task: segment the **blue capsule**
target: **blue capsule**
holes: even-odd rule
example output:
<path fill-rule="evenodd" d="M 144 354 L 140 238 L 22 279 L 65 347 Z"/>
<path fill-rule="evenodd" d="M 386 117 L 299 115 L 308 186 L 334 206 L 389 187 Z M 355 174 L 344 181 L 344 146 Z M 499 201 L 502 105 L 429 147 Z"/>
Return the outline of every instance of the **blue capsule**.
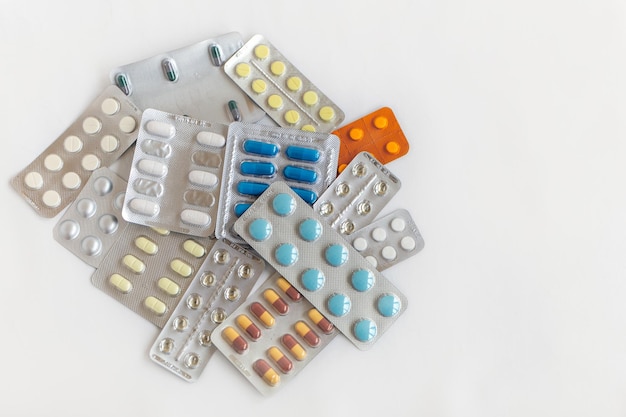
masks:
<path fill-rule="evenodd" d="M 283 175 L 289 180 L 305 182 L 310 183 L 315 183 L 317 180 L 317 173 L 313 170 L 303 168 L 289 165 L 285 167 L 283 171 Z"/>
<path fill-rule="evenodd" d="M 304 288 L 308 290 L 313 292 L 318 290 L 324 286 L 325 281 L 325 277 L 322 271 L 313 268 L 311 269 L 306 269 L 301 276 L 301 281 Z"/>
<path fill-rule="evenodd" d="M 305 241 L 312 242 L 318 239 L 322 232 L 322 226 L 319 221 L 309 218 L 301 222 L 299 226 L 299 234 Z"/>
<path fill-rule="evenodd" d="M 268 184 L 255 182 L 243 181 L 237 184 L 237 191 L 241 194 L 254 196 L 258 196 L 264 192 L 269 186 Z"/>
<path fill-rule="evenodd" d="M 293 245 L 288 243 L 284 243 L 279 246 L 275 251 L 275 257 L 277 262 L 281 265 L 286 266 L 290 266 L 297 262 L 299 255 L 297 247 Z"/>
<path fill-rule="evenodd" d="M 245 161 L 240 164 L 240 170 L 242 174 L 247 175 L 262 176 L 266 176 L 270 177 L 274 175 L 276 170 L 275 166 L 271 163 L 267 162 L 249 161 Z"/>
<path fill-rule="evenodd" d="M 267 220 L 262 218 L 258 218 L 251 222 L 248 227 L 248 230 L 252 238 L 257 241 L 264 241 L 268 239 L 272 233 L 272 224 Z"/>
<path fill-rule="evenodd" d="M 249 139 L 244 141 L 243 146 L 244 151 L 248 153 L 253 154 L 271 157 L 277 155 L 279 151 L 279 147 L 275 144 L 264 142 Z"/>
<path fill-rule="evenodd" d="M 251 205 L 251 203 L 239 203 L 235 205 L 234 210 L 236 216 L 238 217 L 242 215 Z"/>
<path fill-rule="evenodd" d="M 281 216 L 287 216 L 293 213 L 296 207 L 296 203 L 294 199 L 291 195 L 284 193 L 280 193 L 275 196 L 272 201 L 272 206 L 275 213 Z"/>
<path fill-rule="evenodd" d="M 375 282 L 375 278 L 372 272 L 366 269 L 360 269 L 353 272 L 351 278 L 351 283 L 354 289 L 360 292 L 364 292 L 372 288 Z"/>
<path fill-rule="evenodd" d="M 351 307 L 351 299 L 346 295 L 337 293 L 333 295 L 328 299 L 327 303 L 328 311 L 335 316 L 340 317 L 346 315 L 350 311 Z"/>
<path fill-rule="evenodd" d="M 320 152 L 316 149 L 304 147 L 294 146 L 289 146 L 286 151 L 287 156 L 292 159 L 310 162 L 317 162 L 320 157 Z"/>
<path fill-rule="evenodd" d="M 311 206 L 317 199 L 317 194 L 314 192 L 310 190 L 295 187 L 291 187 L 292 190 L 301 198 L 307 203 Z"/>
<path fill-rule="evenodd" d="M 354 335 L 359 341 L 364 342 L 368 342 L 375 338 L 377 334 L 377 326 L 372 320 L 368 319 L 361 319 L 355 324 L 353 329 Z"/>
<path fill-rule="evenodd" d="M 348 252 L 347 248 L 343 245 L 339 244 L 330 245 L 326 250 L 325 255 L 326 261 L 332 266 L 338 267 L 344 264 L 348 259 Z"/>

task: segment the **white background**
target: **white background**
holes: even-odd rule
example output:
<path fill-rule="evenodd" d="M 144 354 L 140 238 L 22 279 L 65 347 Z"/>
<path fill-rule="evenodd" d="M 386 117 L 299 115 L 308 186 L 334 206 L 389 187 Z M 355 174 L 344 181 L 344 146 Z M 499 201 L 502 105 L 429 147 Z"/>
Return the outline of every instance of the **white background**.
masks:
<path fill-rule="evenodd" d="M 626 192 L 626 98 L 626 4 L 622 1 L 527 0 L 523 1 L 475 0 L 262 2 L 258 1 L 13 1 L 1 0 L 0 19 L 2 182 L 0 328 L 0 416 L 94 416 L 327 415 L 468 416 L 626 416 Z M 51 238 L 55 219 L 41 219 L 10 187 L 8 181 L 49 145 L 107 85 L 111 68 L 232 31 L 239 31 L 246 40 L 255 33 L 263 34 L 346 113 L 346 123 L 383 106 L 391 106 L 412 146 L 408 155 L 387 165 L 404 184 L 383 214 L 396 207 L 409 209 L 426 241 L 424 251 L 385 273 L 409 298 L 408 310 L 370 351 L 362 352 L 340 336 L 291 382 L 272 398 L 262 397 L 220 354 L 215 355 L 197 384 L 188 384 L 152 363 L 146 354 L 159 330 L 91 285 L 92 270 Z"/>

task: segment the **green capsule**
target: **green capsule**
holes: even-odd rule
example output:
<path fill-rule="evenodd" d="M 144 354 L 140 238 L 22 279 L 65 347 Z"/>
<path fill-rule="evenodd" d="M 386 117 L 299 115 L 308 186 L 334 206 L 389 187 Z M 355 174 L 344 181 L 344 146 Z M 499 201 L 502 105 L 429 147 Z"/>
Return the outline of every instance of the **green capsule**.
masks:
<path fill-rule="evenodd" d="M 215 66 L 220 66 L 224 63 L 222 54 L 221 49 L 218 44 L 211 44 L 209 47 L 210 58 Z"/>
<path fill-rule="evenodd" d="M 121 74 L 117 74 L 116 78 L 115 78 L 117 86 L 123 91 L 125 95 L 130 95 L 131 93 L 131 85 L 129 80 L 125 74 L 119 73 Z"/>
<path fill-rule="evenodd" d="M 228 106 L 232 116 L 235 121 L 240 121 L 241 119 L 241 114 L 238 108 L 236 101 L 232 100 L 228 101 Z"/>
<path fill-rule="evenodd" d="M 164 59 L 162 62 L 162 66 L 164 73 L 164 74 L 169 81 L 173 82 L 177 81 L 178 76 L 176 67 L 174 63 L 171 59 Z"/>

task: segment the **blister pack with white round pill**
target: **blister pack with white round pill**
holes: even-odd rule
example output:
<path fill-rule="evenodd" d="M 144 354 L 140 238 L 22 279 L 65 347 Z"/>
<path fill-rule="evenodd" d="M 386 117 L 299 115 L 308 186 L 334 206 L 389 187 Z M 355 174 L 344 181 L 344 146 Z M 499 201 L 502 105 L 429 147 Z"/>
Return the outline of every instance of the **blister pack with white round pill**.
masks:
<path fill-rule="evenodd" d="M 260 121 L 266 113 L 258 106 L 225 75 L 222 64 L 229 58 L 244 44 L 240 33 L 231 32 L 174 50 L 156 55 L 146 59 L 115 68 L 110 71 L 111 82 L 116 85 L 141 108 L 154 108 L 171 113 L 188 115 L 195 118 L 227 124 L 236 119 L 252 122 Z"/>
<path fill-rule="evenodd" d="M 119 238 L 118 242 L 110 250 L 91 277 L 92 284 L 125 306 L 159 327 L 163 327 L 185 292 L 215 241 L 209 238 L 201 238 L 135 224 L 129 223 Z"/>
<path fill-rule="evenodd" d="M 294 287 L 278 273 L 274 273 L 232 314 L 225 319 L 213 332 L 213 343 L 242 374 L 264 395 L 271 395 L 290 381 L 339 333 L 330 321 L 325 317 Z"/>
<path fill-rule="evenodd" d="M 108 86 L 64 132 L 35 159 L 11 180 L 12 186 L 35 210 L 39 215 L 49 218 L 54 217 L 68 205 L 74 201 L 93 171 L 101 167 L 110 166 L 136 141 L 139 121 L 143 112 L 115 86 Z"/>
<path fill-rule="evenodd" d="M 424 241 L 413 219 L 408 211 L 404 209 L 398 209 L 377 219 L 369 225 L 357 230 L 347 238 L 354 248 L 372 264 L 377 270 L 382 271 L 415 255 L 424 248 Z"/>
<path fill-rule="evenodd" d="M 339 149 L 339 140 L 334 134 L 311 132 L 265 125 L 236 122 L 230 124 L 228 131 L 228 140 L 226 146 L 225 161 L 216 232 L 217 237 L 225 237 L 240 244 L 244 242 L 232 229 L 234 222 L 273 181 L 285 181 L 302 198 L 309 204 L 313 204 L 337 176 L 337 161 Z"/>
<path fill-rule="evenodd" d="M 94 267 L 98 266 L 109 250 L 117 241 L 122 234 L 128 223 L 123 219 L 121 214 L 127 182 L 120 177 L 107 167 L 103 167 L 94 171 L 74 202 L 66 210 L 53 229 L 53 236 L 55 240 L 86 263 Z"/>
<path fill-rule="evenodd" d="M 342 123 L 345 117 L 344 112 L 319 89 L 274 46 L 264 36 L 257 34 L 244 44 L 224 65 L 224 72 L 280 126 L 311 131 L 324 132 L 331 132 Z"/>
<path fill-rule="evenodd" d="M 382 273 L 377 270 L 312 208 L 307 204 L 285 183 L 280 181 L 272 184 L 235 223 L 234 228 L 237 233 L 305 297 L 355 345 L 362 350 L 369 349 L 407 308 L 407 299 Z"/>
<path fill-rule="evenodd" d="M 401 181 L 368 152 L 359 152 L 318 199 L 313 206 L 331 227 L 344 235 L 349 235 L 355 231 L 371 223 L 384 207 L 399 190 L 401 186 Z"/>
<path fill-rule="evenodd" d="M 226 140 L 228 126 L 220 123 L 215 123 L 169 113 L 154 109 L 146 109 L 143 113 L 137 141 L 133 157 L 122 215 L 129 222 L 166 229 L 175 232 L 196 236 L 206 237 L 214 234 L 219 201 Z"/>
<path fill-rule="evenodd" d="M 216 349 L 213 343 L 214 329 L 228 317 L 245 301 L 265 267 L 265 262 L 254 253 L 225 239 L 215 242 L 203 263 L 198 269 L 195 276 L 150 349 L 149 355 L 152 360 L 188 382 L 196 382 Z"/>

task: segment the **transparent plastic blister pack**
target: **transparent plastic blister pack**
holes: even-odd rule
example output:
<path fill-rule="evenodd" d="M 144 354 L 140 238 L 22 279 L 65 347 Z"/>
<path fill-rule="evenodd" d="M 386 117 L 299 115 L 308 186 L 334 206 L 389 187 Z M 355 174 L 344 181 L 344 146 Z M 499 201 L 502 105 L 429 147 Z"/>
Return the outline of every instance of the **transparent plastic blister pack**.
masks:
<path fill-rule="evenodd" d="M 371 155 L 367 152 L 360 152 L 336 178 L 334 182 L 329 186 L 313 205 L 315 209 L 331 227 L 344 235 L 349 235 L 355 231 L 371 223 L 384 207 L 399 190 L 401 186 L 401 181 Z"/>
<path fill-rule="evenodd" d="M 271 395 L 295 377 L 338 333 L 330 322 L 287 281 L 278 273 L 274 273 L 232 314 L 214 330 L 213 343 L 242 374 L 264 395 Z"/>
<path fill-rule="evenodd" d="M 137 139 L 138 124 L 142 113 L 140 109 L 115 86 L 108 86 L 96 99 L 92 101 L 81 115 L 36 158 L 14 177 L 10 180 L 13 187 L 34 209 L 42 217 L 53 218 L 67 206 L 73 202 L 94 170 L 114 163 Z"/>
<path fill-rule="evenodd" d="M 250 251 L 230 241 L 224 239 L 216 241 L 203 263 L 198 269 L 194 278 L 150 349 L 149 355 L 152 360 L 188 382 L 196 382 L 216 349 L 212 342 L 214 329 L 245 301 L 265 267 L 265 262 Z"/>
<path fill-rule="evenodd" d="M 264 111 L 253 102 L 223 71 L 223 64 L 229 58 L 244 44 L 240 33 L 231 32 L 174 50 L 156 55 L 146 59 L 115 68 L 110 71 L 110 81 L 138 104 L 142 109 L 153 108 L 172 113 L 188 115 L 195 118 L 226 124 L 234 120 L 229 102 L 235 102 L 242 121 L 255 122 L 266 116 Z"/>
<path fill-rule="evenodd" d="M 202 237 L 213 235 L 215 227 L 219 201 L 226 140 L 228 126 L 169 113 L 154 109 L 146 109 L 143 114 L 132 163 L 122 215 L 129 222 L 166 229 L 171 231 Z"/>
<path fill-rule="evenodd" d="M 92 284 L 119 302 L 160 328 L 164 326 L 215 241 L 209 238 L 200 238 L 135 224 L 129 223 L 116 244 L 110 250 L 91 277 Z"/>
<path fill-rule="evenodd" d="M 235 122 L 229 125 L 225 156 L 224 180 L 222 184 L 216 233 L 217 237 L 225 237 L 240 243 L 244 242 L 232 229 L 234 222 L 273 181 L 285 181 L 302 198 L 312 205 L 336 177 L 337 161 L 339 149 L 338 137 L 328 133 L 310 132 L 271 126 Z"/>
<path fill-rule="evenodd" d="M 424 241 L 413 219 L 408 211 L 404 209 L 398 209 L 377 219 L 369 225 L 357 230 L 347 238 L 354 248 L 372 264 L 377 270 L 382 271 L 415 255 L 424 248 Z"/>
<path fill-rule="evenodd" d="M 244 44 L 224 65 L 224 70 L 228 76 L 260 106 L 279 126 L 321 132 L 330 132 L 342 123 L 345 117 L 343 111 L 323 93 L 277 49 L 262 35 L 257 34 Z"/>
<path fill-rule="evenodd" d="M 55 240 L 86 263 L 94 267 L 98 266 L 109 250 L 117 241 L 127 225 L 121 214 L 127 182 L 120 177 L 107 167 L 103 167 L 94 171 L 76 199 L 63 214 L 53 229 L 53 236 Z"/>
<path fill-rule="evenodd" d="M 330 227 L 318 213 L 293 192 L 285 182 L 274 182 L 234 224 L 235 231 L 324 315 L 356 346 L 362 350 L 369 349 L 406 309 L 407 305 L 406 297 L 383 275 L 378 271 L 348 243 L 340 233 Z"/>

